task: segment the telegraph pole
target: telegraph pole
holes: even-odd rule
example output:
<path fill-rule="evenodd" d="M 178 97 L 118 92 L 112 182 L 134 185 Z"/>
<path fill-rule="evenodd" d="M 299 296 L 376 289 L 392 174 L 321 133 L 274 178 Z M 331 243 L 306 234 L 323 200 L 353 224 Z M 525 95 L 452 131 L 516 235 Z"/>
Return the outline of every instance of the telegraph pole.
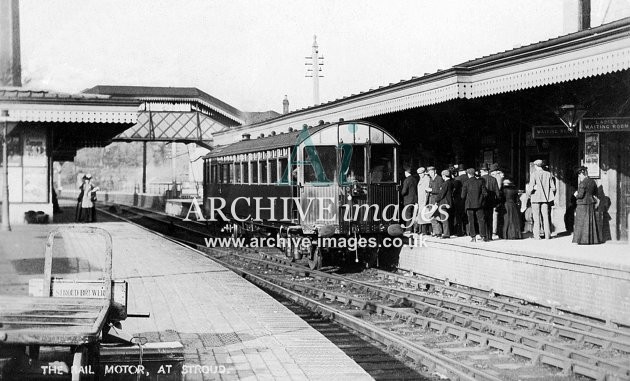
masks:
<path fill-rule="evenodd" d="M 309 57 L 304 57 L 307 59 L 312 61 L 304 64 L 308 66 L 310 65 L 311 67 L 307 69 L 306 77 L 313 77 L 313 103 L 315 106 L 320 104 L 319 97 L 319 78 L 324 76 L 319 73 L 323 70 L 319 67 L 324 65 L 323 61 L 324 57 L 323 56 L 319 56 L 317 40 L 316 39 L 316 35 L 314 35 L 314 41 L 312 47 L 312 55 Z"/>
<path fill-rule="evenodd" d="M 1 210 L 2 221 L 0 227 L 0 231 L 11 231 L 11 228 L 9 218 L 9 198 L 8 175 L 8 155 L 7 148 L 8 126 L 8 120 L 9 114 L 8 110 L 2 110 L 1 115 L 3 123 L 3 131 L 2 154 L 2 161 L 3 165 L 2 172 L 3 181 L 2 192 L 2 212 Z"/>

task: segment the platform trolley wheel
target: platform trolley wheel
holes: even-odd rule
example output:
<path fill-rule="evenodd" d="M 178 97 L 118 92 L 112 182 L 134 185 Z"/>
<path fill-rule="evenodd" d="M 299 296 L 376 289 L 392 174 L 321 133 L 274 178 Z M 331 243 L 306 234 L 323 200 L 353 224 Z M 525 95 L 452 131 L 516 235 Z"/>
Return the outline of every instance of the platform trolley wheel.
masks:
<path fill-rule="evenodd" d="M 308 262 L 309 266 L 310 269 L 314 270 L 318 270 L 322 268 L 323 257 L 323 253 L 321 248 L 319 246 L 315 246 L 311 251 Z"/>

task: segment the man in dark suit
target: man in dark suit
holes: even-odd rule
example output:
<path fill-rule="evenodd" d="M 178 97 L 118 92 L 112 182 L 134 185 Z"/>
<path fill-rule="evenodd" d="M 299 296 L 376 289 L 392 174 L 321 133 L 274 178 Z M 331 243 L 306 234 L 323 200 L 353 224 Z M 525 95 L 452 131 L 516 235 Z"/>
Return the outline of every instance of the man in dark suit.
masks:
<path fill-rule="evenodd" d="M 466 213 L 463 202 L 461 198 L 461 193 L 464 181 L 468 179 L 465 169 L 463 164 L 458 164 L 455 169 L 458 173 L 453 175 L 453 204 L 450 211 L 451 215 L 453 229 L 453 233 L 458 236 L 462 236 L 466 235 L 465 222 L 466 218 L 465 215 Z"/>
<path fill-rule="evenodd" d="M 428 205 L 437 205 L 438 197 L 440 188 L 443 182 L 442 177 L 437 175 L 436 167 L 431 166 L 427 168 L 430 178 L 429 187 L 426 192 L 429 192 L 429 196 Z M 432 221 L 432 228 L 433 226 L 432 236 L 437 237 L 442 235 L 442 230 L 436 231 L 436 227 L 433 223 L 433 218 Z M 436 210 L 432 217 L 439 215 L 438 211 Z"/>
<path fill-rule="evenodd" d="M 487 193 L 483 206 L 484 217 L 486 225 L 487 236 L 487 240 L 492 240 L 493 226 L 493 217 L 494 209 L 497 205 L 500 199 L 500 190 L 496 178 L 490 175 L 488 165 L 484 164 L 480 169 L 481 177 L 484 183 Z"/>
<path fill-rule="evenodd" d="M 461 196 L 464 201 L 464 205 L 467 213 L 469 234 L 472 242 L 476 242 L 475 217 L 476 215 L 480 233 L 480 234 L 484 241 L 488 241 L 487 232 L 483 208 L 484 199 L 487 193 L 484 182 L 483 180 L 475 177 L 475 170 L 472 168 L 466 169 L 468 180 L 463 184 Z"/>
<path fill-rule="evenodd" d="M 441 234 L 441 238 L 445 239 L 450 238 L 450 228 L 449 223 L 451 210 L 450 210 L 453 203 L 452 195 L 453 191 L 453 182 L 450 177 L 451 177 L 449 170 L 443 170 L 441 174 L 442 181 L 436 197 L 436 204 L 439 208 L 442 204 L 447 206 L 442 207 L 449 215 L 448 217 L 438 211 L 433 217 L 432 222 L 433 231 L 436 235 L 436 236 Z"/>
<path fill-rule="evenodd" d="M 408 165 L 404 167 L 405 173 L 404 171 L 405 178 L 402 185 L 401 191 L 401 195 L 403 199 L 403 218 L 405 226 L 407 226 L 406 231 L 413 231 L 414 221 L 413 223 L 414 208 L 417 202 L 418 202 L 417 189 L 418 180 L 413 176 L 411 174 L 411 169 Z"/>

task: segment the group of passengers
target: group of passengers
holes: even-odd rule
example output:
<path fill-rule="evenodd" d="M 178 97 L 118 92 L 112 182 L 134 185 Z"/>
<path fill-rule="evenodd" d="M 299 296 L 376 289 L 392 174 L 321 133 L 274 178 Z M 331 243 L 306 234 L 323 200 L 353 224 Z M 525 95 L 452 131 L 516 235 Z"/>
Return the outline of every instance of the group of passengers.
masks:
<path fill-rule="evenodd" d="M 498 164 L 484 165 L 477 170 L 473 168 L 466 169 L 463 164 L 452 166 L 439 172 L 432 166 L 418 168 L 414 175 L 410 166 L 405 167 L 405 177 L 401 189 L 404 206 L 414 205 L 403 209 L 405 222 L 413 219 L 413 224 L 407 224 L 407 233 L 419 233 L 447 239 L 453 235 L 460 236 L 470 235 L 472 242 L 477 242 L 477 236 L 486 243 L 494 238 L 509 239 L 522 239 L 525 233 L 531 232 L 533 239 L 551 239 L 550 211 L 556 196 L 556 186 L 555 179 L 547 169 L 542 160 L 536 160 L 525 192 L 521 194 L 511 179 L 507 178 Z M 595 244 L 603 242 L 601 232 L 596 222 L 595 212 L 597 200 L 595 182 L 589 178 L 585 167 L 580 167 L 577 172 L 579 184 L 575 196 L 577 205 L 575 218 L 573 242 L 580 244 Z"/>

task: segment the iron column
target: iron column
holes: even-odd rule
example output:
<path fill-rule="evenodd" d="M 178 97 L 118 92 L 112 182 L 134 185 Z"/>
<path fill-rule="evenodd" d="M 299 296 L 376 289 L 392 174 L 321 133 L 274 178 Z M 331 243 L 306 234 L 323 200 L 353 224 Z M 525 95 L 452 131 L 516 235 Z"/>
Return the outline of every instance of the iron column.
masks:
<path fill-rule="evenodd" d="M 2 110 L 1 114 L 3 122 L 3 132 L 2 155 L 3 170 L 2 171 L 3 180 L 2 195 L 2 221 L 0 227 L 0 231 L 11 231 L 11 228 L 9 218 L 9 198 L 8 175 L 8 158 L 7 147 L 8 125 L 8 118 L 9 114 L 8 110 Z"/>

